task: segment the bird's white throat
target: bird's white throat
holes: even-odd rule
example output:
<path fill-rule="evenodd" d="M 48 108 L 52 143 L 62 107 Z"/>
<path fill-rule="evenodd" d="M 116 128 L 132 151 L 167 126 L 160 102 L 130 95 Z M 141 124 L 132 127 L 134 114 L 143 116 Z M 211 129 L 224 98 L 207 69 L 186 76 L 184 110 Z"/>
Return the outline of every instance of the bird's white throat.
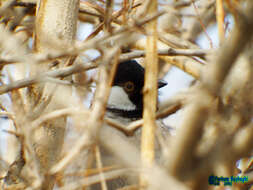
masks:
<path fill-rule="evenodd" d="M 111 88 L 111 92 L 108 101 L 108 107 L 112 108 L 116 108 L 117 109 L 130 111 L 131 110 L 135 110 L 136 108 L 136 106 L 132 103 L 127 94 L 122 87 L 118 86 L 114 86 Z"/>

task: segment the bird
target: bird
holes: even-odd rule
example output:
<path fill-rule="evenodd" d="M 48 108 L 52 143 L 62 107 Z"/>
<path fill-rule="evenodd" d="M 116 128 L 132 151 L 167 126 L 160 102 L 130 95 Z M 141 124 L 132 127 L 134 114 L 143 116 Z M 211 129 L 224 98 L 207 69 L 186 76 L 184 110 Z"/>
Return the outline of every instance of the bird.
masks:
<path fill-rule="evenodd" d="M 133 60 L 129 60 L 118 63 L 107 104 L 106 111 L 106 117 L 113 119 L 122 124 L 127 125 L 134 121 L 142 118 L 143 110 L 143 98 L 144 76 L 145 70 L 137 61 Z M 141 129 L 138 129 L 131 137 L 127 136 L 113 127 L 103 126 L 100 131 L 100 136 L 101 142 L 103 139 L 103 131 L 106 131 L 110 133 L 117 133 L 123 138 L 127 141 L 135 145 L 140 147 L 140 143 Z M 102 160 L 104 167 L 108 166 L 120 164 L 120 161 L 113 157 L 110 151 L 109 151 L 100 144 L 100 151 L 102 156 Z M 132 181 L 125 177 L 121 177 L 119 178 L 107 181 L 107 186 L 109 190 L 117 189 L 125 186 L 126 185 L 132 184 Z M 168 84 L 163 80 L 158 80 L 158 90 Z M 99 184 L 96 184 L 90 189 L 95 190 L 101 189 L 100 188 Z"/>

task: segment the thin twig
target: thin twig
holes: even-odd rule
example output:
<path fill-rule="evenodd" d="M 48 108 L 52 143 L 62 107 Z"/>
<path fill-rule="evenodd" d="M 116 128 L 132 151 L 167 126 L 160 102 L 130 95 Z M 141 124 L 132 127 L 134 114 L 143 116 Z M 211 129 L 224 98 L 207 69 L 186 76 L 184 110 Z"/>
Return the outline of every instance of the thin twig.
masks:
<path fill-rule="evenodd" d="M 223 0 L 216 0 L 216 18 L 218 25 L 218 29 L 220 44 L 224 41 L 225 35 L 224 20 L 224 15 Z"/>
<path fill-rule="evenodd" d="M 4 85 L 0 86 L 0 94 L 3 94 L 9 92 L 9 91 L 25 87 L 36 83 L 43 82 L 43 78 L 48 77 L 65 77 L 75 73 L 77 73 L 92 69 L 96 68 L 98 66 L 95 64 L 86 66 L 83 64 L 82 64 L 79 63 L 72 66 L 54 70 L 43 73 L 38 76 L 33 76 L 26 79 L 22 79 L 11 83 L 7 85 Z"/>
<path fill-rule="evenodd" d="M 133 136 L 135 131 L 143 125 L 143 119 L 138 119 L 140 120 L 133 121 L 129 124 L 128 125 L 124 125 L 113 119 L 109 118 L 105 118 L 104 120 L 108 125 L 113 127 L 124 133 L 127 136 Z M 156 119 L 158 119 L 163 118 L 175 113 L 176 112 L 180 109 L 181 109 L 182 104 L 178 102 L 178 103 L 173 104 L 169 106 L 165 106 L 167 107 L 163 109 L 158 111 L 156 114 Z"/>
<path fill-rule="evenodd" d="M 158 50 L 157 52 L 159 56 L 196 56 L 202 58 L 207 55 L 210 51 L 206 50 L 198 49 L 178 49 L 168 48 L 170 49 Z M 128 53 L 122 54 L 120 57 L 120 61 L 124 61 L 136 58 L 143 57 L 146 55 L 146 52 L 141 50 L 135 50 L 135 51 Z"/>
<path fill-rule="evenodd" d="M 195 4 L 194 0 L 191 0 L 197 15 L 197 17 L 200 23 L 204 33 L 208 40 L 210 44 L 210 47 L 213 48 L 213 44 L 211 39 L 206 30 L 206 28 L 202 21 L 201 17 L 199 15 L 198 10 Z"/>
<path fill-rule="evenodd" d="M 80 114 L 86 117 L 88 116 L 90 112 L 86 110 L 78 108 L 66 108 L 64 109 L 56 110 L 47 114 L 42 115 L 37 119 L 32 122 L 30 127 L 32 128 L 30 129 L 34 129 L 41 125 L 43 123 L 56 118 L 63 117 L 69 115 L 80 115 Z"/>
<path fill-rule="evenodd" d="M 101 182 L 101 184 L 102 190 L 107 190 L 107 187 L 105 179 L 104 172 L 102 170 L 103 166 L 102 163 L 100 150 L 98 146 L 96 144 L 95 151 L 96 159 L 97 167 L 99 171 Z"/>

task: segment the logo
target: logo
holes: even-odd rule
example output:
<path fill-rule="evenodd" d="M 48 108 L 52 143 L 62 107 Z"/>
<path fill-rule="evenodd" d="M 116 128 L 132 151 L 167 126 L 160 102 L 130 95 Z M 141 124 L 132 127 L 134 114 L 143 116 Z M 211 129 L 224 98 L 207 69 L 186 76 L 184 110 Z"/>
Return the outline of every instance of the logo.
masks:
<path fill-rule="evenodd" d="M 232 186 L 233 183 L 244 183 L 248 182 L 248 176 L 240 177 L 241 176 L 222 177 L 224 176 L 218 177 L 219 176 L 210 175 L 208 181 L 210 186 L 211 185 L 217 186 L 221 184 L 219 183 L 224 183 L 224 186 Z"/>

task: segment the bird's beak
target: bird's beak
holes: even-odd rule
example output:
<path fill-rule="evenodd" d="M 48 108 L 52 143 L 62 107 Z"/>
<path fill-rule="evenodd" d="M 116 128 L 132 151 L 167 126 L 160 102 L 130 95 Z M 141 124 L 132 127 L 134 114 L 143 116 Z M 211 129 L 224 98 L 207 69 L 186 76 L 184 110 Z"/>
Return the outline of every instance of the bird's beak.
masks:
<path fill-rule="evenodd" d="M 161 88 L 167 85 L 167 82 L 163 80 L 159 80 L 158 83 L 158 88 Z"/>

